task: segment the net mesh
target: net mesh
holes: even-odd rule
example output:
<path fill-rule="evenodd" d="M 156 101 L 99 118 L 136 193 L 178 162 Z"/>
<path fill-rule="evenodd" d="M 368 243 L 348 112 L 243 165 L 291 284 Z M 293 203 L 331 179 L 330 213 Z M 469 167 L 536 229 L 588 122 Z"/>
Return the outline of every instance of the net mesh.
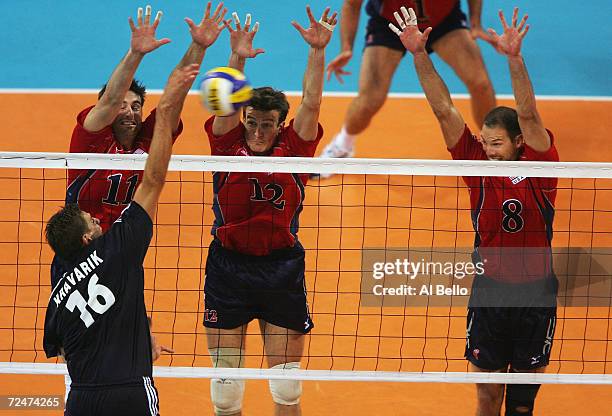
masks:
<path fill-rule="evenodd" d="M 460 176 L 525 175 L 559 177 L 554 226 L 555 269 L 561 281 L 557 326 L 548 373 L 555 375 L 595 375 L 591 382 L 612 382 L 612 344 L 610 323 L 612 294 L 612 164 L 559 164 L 472 162 L 376 160 L 285 160 L 186 156 L 174 158 L 155 219 L 154 236 L 145 263 L 145 300 L 159 341 L 177 352 L 160 357 L 158 374 L 185 377 L 219 375 L 212 369 L 202 322 L 204 311 L 203 301 L 204 267 L 211 238 L 213 188 L 211 171 L 345 172 L 328 180 L 309 180 L 298 235 L 306 251 L 306 276 L 309 307 L 316 328 L 306 336 L 301 377 L 330 378 L 345 376 L 352 380 L 366 370 L 370 379 L 409 381 L 408 374 L 437 375 L 436 380 L 449 380 L 448 375 L 462 372 L 464 382 L 471 380 L 464 354 L 466 327 L 466 296 L 455 292 L 442 296 L 423 296 L 415 304 L 409 296 L 374 294 L 373 262 L 393 263 L 398 257 L 429 261 L 437 256 L 456 263 L 469 257 L 474 240 L 468 191 Z M 44 224 L 63 202 L 68 168 L 143 169 L 143 157 L 116 157 L 52 154 L 43 155 L 5 154 L 0 159 L 0 291 L 0 371 L 36 373 L 64 370 L 48 366 L 42 347 L 44 316 L 50 292 L 49 268 L 53 254 L 44 241 Z M 259 370 L 267 367 L 259 326 L 251 324 L 247 333 L 246 368 Z M 435 285 L 435 276 L 431 273 L 420 276 L 419 284 Z M 259 372 L 228 372 L 237 377 L 259 378 Z M 445 284 L 448 288 L 465 283 L 454 274 Z M 539 375 L 538 382 L 558 382 L 562 379 Z M 271 371 L 262 377 L 284 377 Z M 406 275 L 400 284 L 411 284 Z"/>

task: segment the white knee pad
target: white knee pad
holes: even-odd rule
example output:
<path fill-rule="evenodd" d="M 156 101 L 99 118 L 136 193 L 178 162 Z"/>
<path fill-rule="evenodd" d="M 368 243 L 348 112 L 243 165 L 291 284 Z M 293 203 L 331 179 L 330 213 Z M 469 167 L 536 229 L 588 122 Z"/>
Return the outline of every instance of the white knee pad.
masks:
<path fill-rule="evenodd" d="M 302 392 L 302 384 L 301 380 L 269 380 L 269 386 L 271 394 L 275 403 L 283 405 L 295 405 L 299 403 Z M 274 366 L 272 369 L 300 369 L 300 362 L 291 362 Z"/>
<path fill-rule="evenodd" d="M 214 406 L 216 415 L 221 416 L 230 415 L 238 412 L 241 410 L 244 392 L 244 380 L 216 379 L 211 379 L 211 400 Z M 209 350 L 214 367 L 233 368 L 238 368 L 242 366 L 244 359 L 244 353 L 241 349 L 235 348 L 218 348 Z"/>

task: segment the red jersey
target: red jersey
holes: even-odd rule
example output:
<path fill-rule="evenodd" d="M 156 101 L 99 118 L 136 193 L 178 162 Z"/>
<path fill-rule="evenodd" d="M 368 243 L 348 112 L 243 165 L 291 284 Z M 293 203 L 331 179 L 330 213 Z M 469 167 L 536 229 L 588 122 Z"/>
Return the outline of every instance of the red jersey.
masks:
<path fill-rule="evenodd" d="M 213 176 L 214 195 L 213 208 L 215 220 L 211 233 L 219 239 L 224 247 L 241 253 L 260 256 L 270 254 L 272 250 L 291 247 L 296 243 L 299 224 L 299 215 L 302 210 L 308 174 L 277 173 L 215 172 Z M 317 137 L 315 141 L 303 141 L 293 129 L 293 119 L 287 127 L 283 128 L 277 137 L 277 142 L 272 148 L 269 156 L 280 157 L 313 157 L 323 132 L 323 128 L 319 125 Z M 245 128 L 242 123 L 223 136 L 215 136 L 212 131 L 214 116 L 205 122 L 205 129 L 209 139 L 212 155 L 235 156 L 253 156 L 245 140 Z"/>
<path fill-rule="evenodd" d="M 476 232 L 475 246 L 476 251 L 484 265 L 485 275 L 495 279 L 517 282 L 549 277 L 553 274 L 551 254 L 552 226 L 557 183 L 557 178 L 527 178 L 520 176 L 513 177 L 462 177 L 469 188 L 473 226 Z M 481 145 L 466 125 L 463 135 L 453 149 L 449 149 L 453 159 L 468 160 L 487 160 L 486 154 Z M 560 161 L 552 133 L 548 131 L 551 142 L 550 148 L 545 152 L 537 152 L 526 144 L 523 149 L 519 161 Z"/>
<path fill-rule="evenodd" d="M 435 27 L 441 23 L 451 12 L 459 4 L 459 0 L 369 0 L 368 7 L 372 10 L 377 10 L 379 15 L 396 25 L 398 25 L 393 13 L 398 12 L 401 17 L 400 7 L 413 8 L 417 16 L 419 29 L 423 30 L 430 26 Z"/>
<path fill-rule="evenodd" d="M 66 195 L 66 203 L 78 203 L 80 209 L 99 219 L 105 233 L 131 201 L 136 189 L 142 178 L 142 171 L 95 169 L 84 170 L 69 169 L 68 174 L 68 185 Z M 97 132 L 88 132 L 83 126 L 84 120 L 94 106 L 82 110 L 77 117 L 77 123 L 73 131 L 70 147 L 70 153 L 142 154 L 148 152 L 152 139 L 155 121 L 155 110 L 153 110 L 143 123 L 135 144 L 132 150 L 124 150 L 116 140 L 111 125 Z M 182 133 L 182 121 L 177 131 L 174 135 L 173 141 Z"/>

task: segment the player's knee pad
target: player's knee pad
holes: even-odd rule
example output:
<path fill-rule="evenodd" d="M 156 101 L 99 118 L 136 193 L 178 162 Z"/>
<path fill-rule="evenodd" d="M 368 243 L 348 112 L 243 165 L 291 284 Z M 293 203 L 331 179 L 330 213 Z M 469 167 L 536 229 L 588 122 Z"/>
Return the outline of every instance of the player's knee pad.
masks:
<path fill-rule="evenodd" d="M 211 379 L 211 400 L 214 406 L 216 416 L 222 416 L 234 414 L 241 410 L 244 392 L 244 380 L 216 379 Z M 242 366 L 244 359 L 244 355 L 242 350 L 237 348 L 218 348 L 209 350 L 214 367 L 233 368 L 238 368 Z"/>
<path fill-rule="evenodd" d="M 506 387 L 506 398 L 505 400 L 506 410 L 505 416 L 532 416 L 534 407 L 535 399 L 540 386 L 539 384 L 508 384 Z"/>
<path fill-rule="evenodd" d="M 271 394 L 275 403 L 283 405 L 295 405 L 299 403 L 302 392 L 302 384 L 301 380 L 269 380 L 269 386 Z M 272 369 L 300 369 L 300 362 L 290 362 L 273 366 Z"/>

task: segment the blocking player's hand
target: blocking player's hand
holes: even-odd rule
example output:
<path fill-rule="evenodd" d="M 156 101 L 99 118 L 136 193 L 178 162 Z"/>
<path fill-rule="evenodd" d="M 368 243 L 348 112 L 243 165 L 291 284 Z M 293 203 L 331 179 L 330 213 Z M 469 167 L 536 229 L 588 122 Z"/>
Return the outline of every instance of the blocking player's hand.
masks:
<path fill-rule="evenodd" d="M 328 65 L 326 70 L 327 74 L 327 80 L 329 81 L 331 78 L 331 74 L 333 73 L 341 84 L 343 84 L 342 76 L 351 75 L 351 73 L 343 69 L 349 62 L 353 55 L 352 49 L 351 50 L 343 51 L 332 60 Z"/>
<path fill-rule="evenodd" d="M 505 17 L 502 11 L 500 9 L 499 14 L 500 19 L 504 31 L 501 36 L 496 33 L 494 29 L 490 28 L 488 31 L 492 38 L 491 43 L 499 53 L 509 56 L 519 56 L 521 51 L 522 41 L 529 30 L 530 26 L 526 24 L 529 15 L 524 15 L 517 27 L 518 17 L 518 7 L 515 7 L 513 13 L 511 25 L 510 27 L 507 23 Z"/>
<path fill-rule="evenodd" d="M 239 15 L 236 12 L 232 13 L 233 22 L 236 26 L 236 30 L 232 26 L 232 21 L 230 18 L 225 22 L 230 32 L 230 44 L 232 52 L 233 53 L 242 58 L 253 58 L 262 53 L 265 52 L 264 49 L 258 48 L 257 49 L 253 48 L 253 40 L 259 28 L 259 22 L 256 22 L 251 28 L 251 14 L 247 14 L 244 23 L 242 27 Z"/>
<path fill-rule="evenodd" d="M 194 21 L 189 18 L 184 18 L 189 27 L 193 42 L 199 45 L 203 48 L 207 48 L 215 42 L 224 28 L 228 25 L 223 19 L 228 9 L 223 8 L 223 2 L 219 3 L 211 16 L 212 3 L 209 1 L 206 7 L 204 17 L 197 26 Z"/>
<path fill-rule="evenodd" d="M 324 49 L 328 44 L 330 40 L 337 21 L 337 12 L 335 12 L 329 17 L 330 7 L 327 7 L 324 11 L 319 21 L 316 21 L 309 6 L 306 6 L 306 10 L 309 20 L 310 26 L 307 30 L 295 21 L 290 22 L 298 31 L 306 42 L 314 49 Z"/>
<path fill-rule="evenodd" d="M 398 35 L 406 50 L 414 54 L 422 52 L 426 52 L 426 45 L 428 37 L 432 29 L 430 26 L 422 32 L 418 28 L 416 14 L 412 8 L 406 9 L 403 5 L 400 9 L 402 16 L 397 12 L 393 13 L 399 26 L 399 28 L 392 23 L 389 23 L 389 28 Z"/>
<path fill-rule="evenodd" d="M 151 16 L 152 10 L 150 5 L 147 5 L 144 12 L 144 19 L 143 16 L 143 9 L 138 7 L 137 16 L 137 24 L 135 24 L 131 16 L 128 19 L 132 34 L 130 47 L 133 52 L 144 55 L 156 49 L 165 44 L 169 43 L 171 39 L 165 38 L 159 40 L 155 39 L 155 33 L 160 21 L 162 15 L 162 11 L 158 11 L 152 25 L 151 22 Z"/>
<path fill-rule="evenodd" d="M 493 37 L 483 28 L 479 22 L 472 22 L 470 26 L 470 33 L 471 35 L 474 40 L 479 39 L 486 41 L 486 42 L 491 44 L 492 40 L 493 42 Z"/>

